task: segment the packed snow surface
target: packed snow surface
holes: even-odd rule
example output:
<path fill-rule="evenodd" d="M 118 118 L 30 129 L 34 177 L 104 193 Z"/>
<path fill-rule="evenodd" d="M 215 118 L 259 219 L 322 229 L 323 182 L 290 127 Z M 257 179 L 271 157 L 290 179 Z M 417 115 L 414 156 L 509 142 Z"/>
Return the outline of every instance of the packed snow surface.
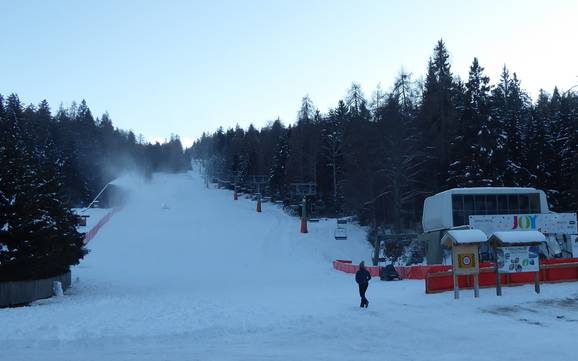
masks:
<path fill-rule="evenodd" d="M 148 183 L 126 178 L 122 183 L 131 189 L 131 202 L 107 223 L 89 245 L 91 252 L 73 272 L 73 287 L 62 297 L 39 301 L 29 307 L 0 309 L 0 354 L 2 360 L 139 360 L 497 360 L 576 360 L 575 336 L 578 325 L 578 294 L 576 284 L 543 285 L 541 295 L 535 295 L 531 286 L 504 289 L 504 296 L 497 298 L 492 290 L 482 290 L 478 300 L 467 291 L 456 301 L 451 293 L 425 295 L 423 281 L 382 282 L 374 278 L 368 289 L 369 309 L 360 309 L 356 285 L 352 276 L 332 269 L 331 262 L 335 258 L 369 261 L 370 251 L 362 228 L 348 225 L 348 240 L 334 240 L 335 220 L 309 224 L 309 234 L 299 234 L 299 220 L 288 216 L 276 206 L 264 202 L 262 214 L 255 213 L 255 202 L 242 198 L 234 202 L 230 191 L 205 188 L 199 176 L 191 173 L 178 175 L 157 175 Z"/>

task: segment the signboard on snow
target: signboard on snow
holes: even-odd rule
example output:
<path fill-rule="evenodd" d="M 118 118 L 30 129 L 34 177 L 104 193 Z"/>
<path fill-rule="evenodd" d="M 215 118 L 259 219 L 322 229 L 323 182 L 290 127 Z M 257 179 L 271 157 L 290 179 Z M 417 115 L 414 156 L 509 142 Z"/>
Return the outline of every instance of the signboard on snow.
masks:
<path fill-rule="evenodd" d="M 539 272 L 539 246 L 516 246 L 514 247 L 496 247 L 497 267 L 498 273 L 510 273 L 533 272 Z"/>
<path fill-rule="evenodd" d="M 469 216 L 469 223 L 473 228 L 482 230 L 488 236 L 495 232 L 502 231 L 525 231 L 534 230 L 539 231 L 545 234 L 578 234 L 576 213 L 552 213 L 550 214 L 535 214 L 513 215 L 473 215 Z"/>
<path fill-rule="evenodd" d="M 452 262 L 454 271 L 456 275 L 470 275 L 479 273 L 478 246 L 477 244 L 473 245 L 468 244 L 466 245 L 455 245 L 452 249 L 453 260 Z"/>

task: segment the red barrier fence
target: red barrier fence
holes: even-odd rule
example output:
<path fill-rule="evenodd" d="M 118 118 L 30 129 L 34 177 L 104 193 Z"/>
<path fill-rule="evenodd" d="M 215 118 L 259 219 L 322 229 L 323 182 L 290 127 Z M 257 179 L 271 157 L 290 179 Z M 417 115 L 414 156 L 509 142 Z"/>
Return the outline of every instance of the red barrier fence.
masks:
<path fill-rule="evenodd" d="M 93 239 L 102 227 L 105 224 L 110 220 L 115 213 L 119 212 L 122 208 L 121 207 L 118 207 L 114 208 L 105 215 L 92 229 L 85 234 L 84 242 L 85 246 L 89 241 Z"/>
<path fill-rule="evenodd" d="M 417 265 L 413 266 L 400 266 L 394 267 L 402 279 L 425 279 L 427 274 L 431 272 L 439 272 L 451 270 L 451 266 L 441 265 L 431 265 L 427 266 L 423 265 Z M 337 270 L 349 273 L 356 273 L 358 269 L 358 265 L 353 265 L 351 260 L 335 260 L 333 263 L 333 267 Z M 366 266 L 372 276 L 379 276 L 379 266 Z"/>
<path fill-rule="evenodd" d="M 578 258 L 570 259 L 549 259 L 540 261 L 540 282 L 545 283 L 552 283 L 574 281 L 578 281 Z M 450 270 L 427 273 L 425 280 L 426 293 L 435 293 L 453 290 L 453 277 L 450 266 Z M 495 264 L 491 262 L 480 264 L 479 284 L 481 288 L 488 288 L 496 286 L 496 281 Z M 515 273 L 500 275 L 502 286 L 511 286 L 534 283 L 534 273 Z M 458 280 L 459 288 L 473 288 L 473 276 L 458 276 Z"/>
<path fill-rule="evenodd" d="M 352 261 L 348 260 L 337 260 L 333 261 L 333 267 L 337 270 L 348 273 L 353 274 L 354 274 L 358 271 L 359 267 L 360 266 L 352 264 Z M 366 266 L 366 268 L 369 272 L 372 277 L 378 277 L 379 275 L 379 266 Z"/>
<path fill-rule="evenodd" d="M 402 279 L 415 279 L 417 280 L 422 279 L 426 279 L 427 273 L 438 272 L 442 272 L 451 270 L 451 266 L 445 265 L 416 265 L 412 266 L 400 266 L 394 267 L 399 274 Z"/>
<path fill-rule="evenodd" d="M 395 267 L 402 279 L 424 279 L 425 283 L 426 293 L 435 293 L 453 290 L 453 277 L 450 265 L 417 265 L 415 266 L 401 266 Z M 540 282 L 545 283 L 550 283 L 574 281 L 578 281 L 578 258 L 572 258 L 570 259 L 549 259 L 540 261 Z M 491 262 L 485 262 L 480 264 L 479 284 L 481 288 L 496 287 L 496 282 L 495 263 Z M 501 282 L 503 286 L 511 286 L 534 283 L 534 273 L 501 274 Z M 334 260 L 333 267 L 337 270 L 349 273 L 356 273 L 359 267 L 348 260 Z M 473 288 L 473 276 L 459 276 L 458 279 L 459 289 Z M 379 266 L 366 266 L 368 270 L 373 277 L 379 276 Z"/>

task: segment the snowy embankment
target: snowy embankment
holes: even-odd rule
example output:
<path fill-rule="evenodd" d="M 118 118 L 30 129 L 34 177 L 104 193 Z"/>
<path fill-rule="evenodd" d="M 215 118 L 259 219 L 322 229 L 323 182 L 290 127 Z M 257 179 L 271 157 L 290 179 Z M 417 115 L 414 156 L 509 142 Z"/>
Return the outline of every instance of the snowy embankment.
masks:
<path fill-rule="evenodd" d="M 578 299 L 575 284 L 544 285 L 542 294 L 537 297 L 529 286 L 505 289 L 503 298 L 496 298 L 491 290 L 482 290 L 480 299 L 472 299 L 468 292 L 462 292 L 462 299 L 455 301 L 450 293 L 425 295 L 423 281 L 381 282 L 374 278 L 368 290 L 369 309 L 359 309 L 356 286 L 352 276 L 332 270 L 332 259 L 369 260 L 371 251 L 360 228 L 349 226 L 349 240 L 333 239 L 334 221 L 309 224 L 310 234 L 299 234 L 299 219 L 287 216 L 276 206 L 265 203 L 261 214 L 255 213 L 255 203 L 242 198 L 234 203 L 230 191 L 204 188 L 201 179 L 194 174 L 180 175 L 156 175 L 150 184 L 128 179 L 123 183 L 131 188 L 130 202 L 105 225 L 89 245 L 91 252 L 73 272 L 73 279 L 78 279 L 65 297 L 41 301 L 28 308 L 0 309 L 0 340 L 3 360 L 344 360 L 360 359 L 435 360 L 545 359 L 575 360 L 573 340 L 578 322 Z"/>

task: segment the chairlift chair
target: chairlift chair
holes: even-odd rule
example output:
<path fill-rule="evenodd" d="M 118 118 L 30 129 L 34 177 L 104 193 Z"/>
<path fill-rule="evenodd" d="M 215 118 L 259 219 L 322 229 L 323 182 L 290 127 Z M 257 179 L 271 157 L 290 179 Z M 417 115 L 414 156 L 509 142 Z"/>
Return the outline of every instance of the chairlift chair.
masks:
<path fill-rule="evenodd" d="M 336 228 L 334 232 L 334 238 L 337 240 L 346 240 L 347 238 L 347 232 L 345 228 Z"/>
<path fill-rule="evenodd" d="M 346 240 L 347 238 L 347 231 L 345 227 L 346 223 L 347 225 L 347 220 L 345 219 L 337 219 L 337 227 L 334 232 L 334 238 L 337 240 Z"/>

